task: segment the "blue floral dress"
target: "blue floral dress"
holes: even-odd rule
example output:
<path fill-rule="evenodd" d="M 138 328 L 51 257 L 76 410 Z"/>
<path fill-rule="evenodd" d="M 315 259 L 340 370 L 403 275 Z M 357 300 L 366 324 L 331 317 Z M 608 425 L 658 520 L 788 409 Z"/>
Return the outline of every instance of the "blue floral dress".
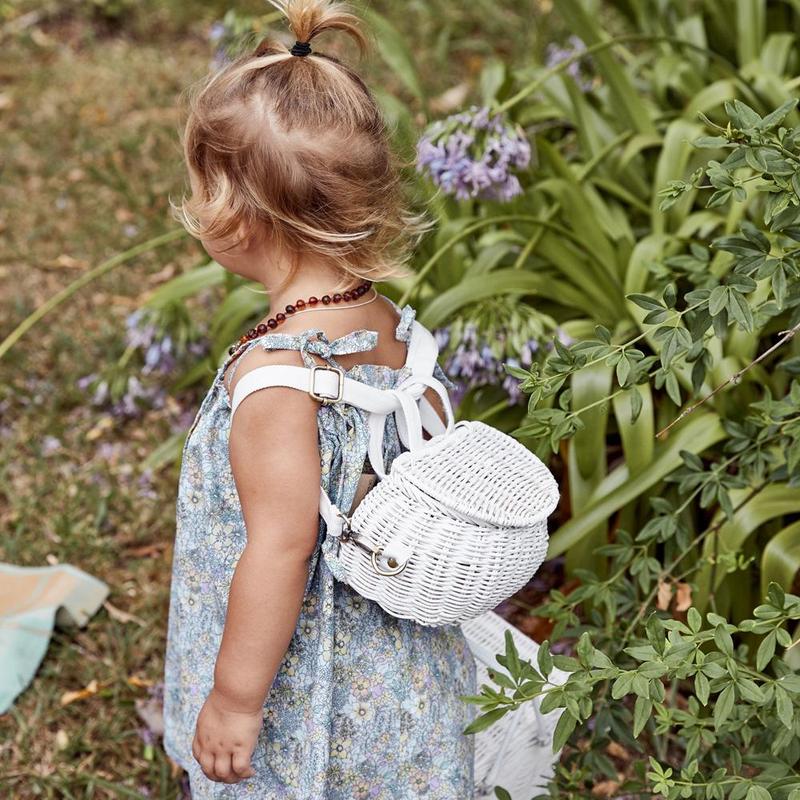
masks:
<path fill-rule="evenodd" d="M 474 716 L 474 707 L 463 702 L 458 695 L 476 694 L 475 662 L 459 625 L 428 627 L 393 617 L 337 579 L 329 567 L 322 519 L 297 628 L 263 708 L 264 723 L 252 758 L 255 775 L 234 785 L 207 780 L 190 752 L 197 716 L 213 684 L 213 672 L 225 620 L 230 581 L 246 542 L 246 529 L 228 458 L 230 399 L 222 381 L 228 361 L 221 366 L 196 416 L 184 446 L 179 483 L 164 678 L 165 750 L 189 775 L 193 800 L 247 798 L 268 800 L 469 800 L 473 797 L 474 737 L 461 732 Z M 349 509 L 367 458 L 367 413 L 341 403 L 318 407 L 318 424 L 323 486 L 338 508 Z M 336 367 L 335 355 L 374 349 L 379 332 L 361 329 L 329 342 L 320 329 L 311 329 L 299 334 L 268 334 L 244 346 L 299 350 L 308 366 L 315 363 L 308 354 L 314 352 Z M 348 377 L 381 388 L 392 388 L 411 373 L 408 366 L 396 370 L 385 365 L 359 364 L 346 371 Z M 393 414 L 388 416 L 385 433 L 386 465 L 402 451 Z M 400 315 L 395 338 L 408 343 L 415 310 L 392 303 Z M 449 389 L 453 386 L 437 363 L 435 374 Z"/>

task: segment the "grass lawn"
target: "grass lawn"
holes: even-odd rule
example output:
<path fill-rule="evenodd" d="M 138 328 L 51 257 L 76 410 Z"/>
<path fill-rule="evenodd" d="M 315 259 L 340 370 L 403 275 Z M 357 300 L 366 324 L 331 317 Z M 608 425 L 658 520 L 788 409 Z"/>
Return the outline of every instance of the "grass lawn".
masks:
<path fill-rule="evenodd" d="M 149 290 L 202 261 L 200 245 L 186 237 L 128 263 L 85 288 L 38 324 L 0 362 L 0 560 L 24 565 L 69 562 L 106 581 L 111 588 L 108 604 L 81 630 L 57 630 L 33 684 L 0 720 L 0 793 L 4 797 L 180 797 L 182 783 L 157 742 L 147 743 L 136 707 L 161 680 L 178 465 L 163 468 L 148 481 L 140 462 L 171 434 L 186 428 L 206 387 L 167 397 L 165 404 L 124 420 L 97 406 L 77 381 L 124 354 L 126 318 Z M 181 89 L 204 74 L 213 53 L 206 34 L 227 8 L 223 2 L 95 0 L 95 2 L 0 3 L 0 133 L 3 143 L 0 215 L 0 336 L 6 335 L 48 297 L 105 259 L 176 227 L 169 215 L 169 198 L 181 195 L 184 179 L 178 140 Z M 385 2 L 372 3 L 399 27 L 418 60 L 427 96 L 436 97 L 464 81 L 473 83 L 485 59 L 495 54 L 513 65 L 523 65 L 550 25 L 547 2 Z M 360 67 L 368 81 L 415 105 L 385 62 L 377 54 Z M 210 295 L 191 305 L 200 321 L 220 299 Z M 238 11 L 260 13 L 266 3 L 243 2 Z M 86 689 L 81 698 L 62 705 L 65 693 Z"/>

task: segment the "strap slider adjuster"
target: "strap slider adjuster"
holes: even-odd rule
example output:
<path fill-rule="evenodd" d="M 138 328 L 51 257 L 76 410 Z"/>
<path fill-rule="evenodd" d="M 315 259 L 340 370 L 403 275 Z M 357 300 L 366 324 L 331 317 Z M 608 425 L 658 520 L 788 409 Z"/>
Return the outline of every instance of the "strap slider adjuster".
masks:
<path fill-rule="evenodd" d="M 341 401 L 343 397 L 344 383 L 344 372 L 342 368 L 326 365 L 316 365 L 311 368 L 310 380 L 308 393 L 314 399 L 319 401 L 324 405 L 329 405 Z M 335 396 L 325 395 L 321 395 L 315 391 L 315 376 L 319 370 L 335 372 L 338 376 L 337 392 Z"/>

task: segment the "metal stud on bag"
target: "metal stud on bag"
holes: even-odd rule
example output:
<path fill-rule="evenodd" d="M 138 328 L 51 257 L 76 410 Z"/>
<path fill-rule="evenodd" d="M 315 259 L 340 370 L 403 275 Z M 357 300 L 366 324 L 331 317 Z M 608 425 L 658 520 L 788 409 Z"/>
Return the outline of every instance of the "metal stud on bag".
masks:
<path fill-rule="evenodd" d="M 338 538 L 337 543 L 337 557 L 340 556 L 341 542 L 351 542 L 371 556 L 371 563 L 374 570 L 378 575 L 387 576 L 392 576 L 400 574 L 405 568 L 408 562 L 399 565 L 395 558 L 391 557 L 387 559 L 388 570 L 382 567 L 378 561 L 383 552 L 382 548 L 372 548 L 357 537 L 351 526 L 351 519 L 346 515 L 337 509 L 337 514 L 342 518 L 344 522 L 341 533 Z"/>

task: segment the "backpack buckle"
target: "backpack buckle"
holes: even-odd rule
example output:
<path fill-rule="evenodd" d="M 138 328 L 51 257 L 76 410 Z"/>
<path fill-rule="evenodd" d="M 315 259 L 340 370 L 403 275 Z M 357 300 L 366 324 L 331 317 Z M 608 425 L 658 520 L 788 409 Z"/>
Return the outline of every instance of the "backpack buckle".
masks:
<path fill-rule="evenodd" d="M 308 392 L 311 397 L 319 402 L 323 405 L 329 405 L 341 401 L 343 397 L 344 381 L 344 372 L 342 368 L 328 365 L 316 365 L 310 368 L 311 372 Z M 337 392 L 335 396 L 327 395 L 322 395 L 315 391 L 315 379 L 318 371 L 329 371 L 337 373 L 338 377 Z"/>

